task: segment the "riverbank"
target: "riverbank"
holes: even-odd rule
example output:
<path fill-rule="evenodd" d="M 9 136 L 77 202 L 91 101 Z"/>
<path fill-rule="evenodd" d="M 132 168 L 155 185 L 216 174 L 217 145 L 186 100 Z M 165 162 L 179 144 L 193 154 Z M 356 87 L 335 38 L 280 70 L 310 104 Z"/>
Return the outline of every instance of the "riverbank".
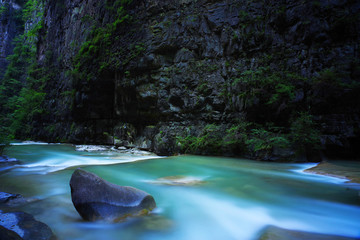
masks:
<path fill-rule="evenodd" d="M 325 161 L 320 163 L 314 167 L 304 170 L 304 172 L 311 173 L 328 176 L 349 180 L 347 181 L 353 183 L 359 183 L 360 185 L 360 173 L 359 168 L 354 168 L 354 166 L 360 166 L 360 162 L 356 161 L 351 162 L 347 161 L 339 161 L 332 160 L 334 161 Z"/>

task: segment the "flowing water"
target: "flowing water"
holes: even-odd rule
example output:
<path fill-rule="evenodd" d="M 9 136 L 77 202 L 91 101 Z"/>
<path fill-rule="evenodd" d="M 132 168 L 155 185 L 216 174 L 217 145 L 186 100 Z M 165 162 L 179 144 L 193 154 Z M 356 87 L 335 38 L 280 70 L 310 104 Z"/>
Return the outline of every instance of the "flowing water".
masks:
<path fill-rule="evenodd" d="M 359 185 L 347 183 L 343 180 L 329 177 L 302 173 L 303 169 L 310 167 L 315 164 L 271 163 L 220 157 L 182 156 L 164 158 L 109 151 L 87 152 L 76 151 L 73 145 L 53 144 L 18 144 L 7 149 L 8 156 L 21 160 L 21 164 L 6 168 L 0 169 L 0 191 L 20 193 L 31 201 L 18 209 L 34 215 L 36 219 L 49 225 L 60 240 L 67 239 L 95 240 L 100 239 L 161 239 L 234 239 L 245 240 L 257 239 L 264 228 L 271 225 L 289 229 L 360 238 L 360 210 Z M 91 223 L 83 221 L 75 210 L 71 201 L 69 182 L 72 172 L 79 167 L 94 173 L 112 183 L 139 188 L 153 195 L 157 203 L 157 208 L 148 216 L 128 219 L 124 222 L 114 223 L 97 222 Z M 168 176 L 184 176 L 177 181 Z"/>

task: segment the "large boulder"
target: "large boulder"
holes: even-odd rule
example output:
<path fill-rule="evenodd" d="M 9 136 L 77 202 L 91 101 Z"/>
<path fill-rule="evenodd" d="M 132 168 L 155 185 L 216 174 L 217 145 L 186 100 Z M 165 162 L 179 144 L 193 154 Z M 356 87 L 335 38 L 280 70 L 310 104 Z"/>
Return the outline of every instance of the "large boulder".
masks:
<path fill-rule="evenodd" d="M 33 216 L 27 213 L 21 212 L 12 212 L 10 213 L 0 213 L 0 239 L 5 239 L 3 240 L 10 239 L 15 240 L 19 239 L 28 240 L 55 240 L 56 238 L 53 233 L 51 229 L 45 224 L 36 220 L 35 220 Z"/>
<path fill-rule="evenodd" d="M 94 174 L 78 168 L 72 175 L 70 182 L 72 201 L 76 209 L 83 219 L 89 221 L 101 220 L 112 221 L 118 221 L 129 216 L 141 215 L 147 213 L 157 206 L 153 197 L 144 191 L 131 187 L 116 185 L 106 181 Z"/>

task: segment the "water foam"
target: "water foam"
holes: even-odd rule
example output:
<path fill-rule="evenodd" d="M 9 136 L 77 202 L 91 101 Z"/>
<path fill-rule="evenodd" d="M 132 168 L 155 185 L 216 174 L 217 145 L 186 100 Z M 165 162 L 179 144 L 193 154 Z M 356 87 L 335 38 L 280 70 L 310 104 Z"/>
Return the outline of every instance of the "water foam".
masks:
<path fill-rule="evenodd" d="M 68 154 L 61 154 L 57 153 L 52 157 L 46 158 L 37 162 L 18 166 L 17 170 L 22 171 L 29 172 L 33 172 L 37 174 L 45 174 L 62 170 L 73 167 L 87 166 L 94 165 L 110 165 L 126 163 L 141 161 L 152 159 L 161 158 L 158 156 L 125 156 L 117 155 L 117 157 L 103 157 L 87 156 Z"/>
<path fill-rule="evenodd" d="M 27 141 L 23 141 L 25 142 L 14 143 L 10 143 L 11 146 L 16 146 L 31 145 L 49 145 L 49 143 L 43 142 Z"/>
<path fill-rule="evenodd" d="M 306 163 L 302 164 L 295 164 L 293 165 L 297 168 L 290 171 L 297 173 L 298 173 L 304 176 L 305 177 L 310 179 L 314 181 L 328 182 L 338 184 L 347 182 L 349 179 L 331 176 L 325 175 L 315 174 L 317 173 L 306 172 L 305 170 L 312 168 L 318 165 L 318 163 Z"/>

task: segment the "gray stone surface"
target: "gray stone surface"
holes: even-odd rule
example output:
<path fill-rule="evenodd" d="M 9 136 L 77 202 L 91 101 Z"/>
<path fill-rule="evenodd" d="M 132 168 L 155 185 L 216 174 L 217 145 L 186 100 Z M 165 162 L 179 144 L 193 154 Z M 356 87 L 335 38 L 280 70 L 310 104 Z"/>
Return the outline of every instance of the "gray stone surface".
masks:
<path fill-rule="evenodd" d="M 34 219 L 32 215 L 22 212 L 12 212 L 8 213 L 0 213 L 0 239 L 12 239 L 35 240 L 55 240 L 56 238 L 51 229 L 45 224 Z"/>
<path fill-rule="evenodd" d="M 97 220 L 118 221 L 132 215 L 139 215 L 148 213 L 157 206 L 153 197 L 144 191 L 131 187 L 115 185 L 104 180 L 94 174 L 78 168 L 73 174 L 70 181 L 71 193 L 72 200 L 75 207 L 78 212 L 84 220 L 93 221 Z"/>

